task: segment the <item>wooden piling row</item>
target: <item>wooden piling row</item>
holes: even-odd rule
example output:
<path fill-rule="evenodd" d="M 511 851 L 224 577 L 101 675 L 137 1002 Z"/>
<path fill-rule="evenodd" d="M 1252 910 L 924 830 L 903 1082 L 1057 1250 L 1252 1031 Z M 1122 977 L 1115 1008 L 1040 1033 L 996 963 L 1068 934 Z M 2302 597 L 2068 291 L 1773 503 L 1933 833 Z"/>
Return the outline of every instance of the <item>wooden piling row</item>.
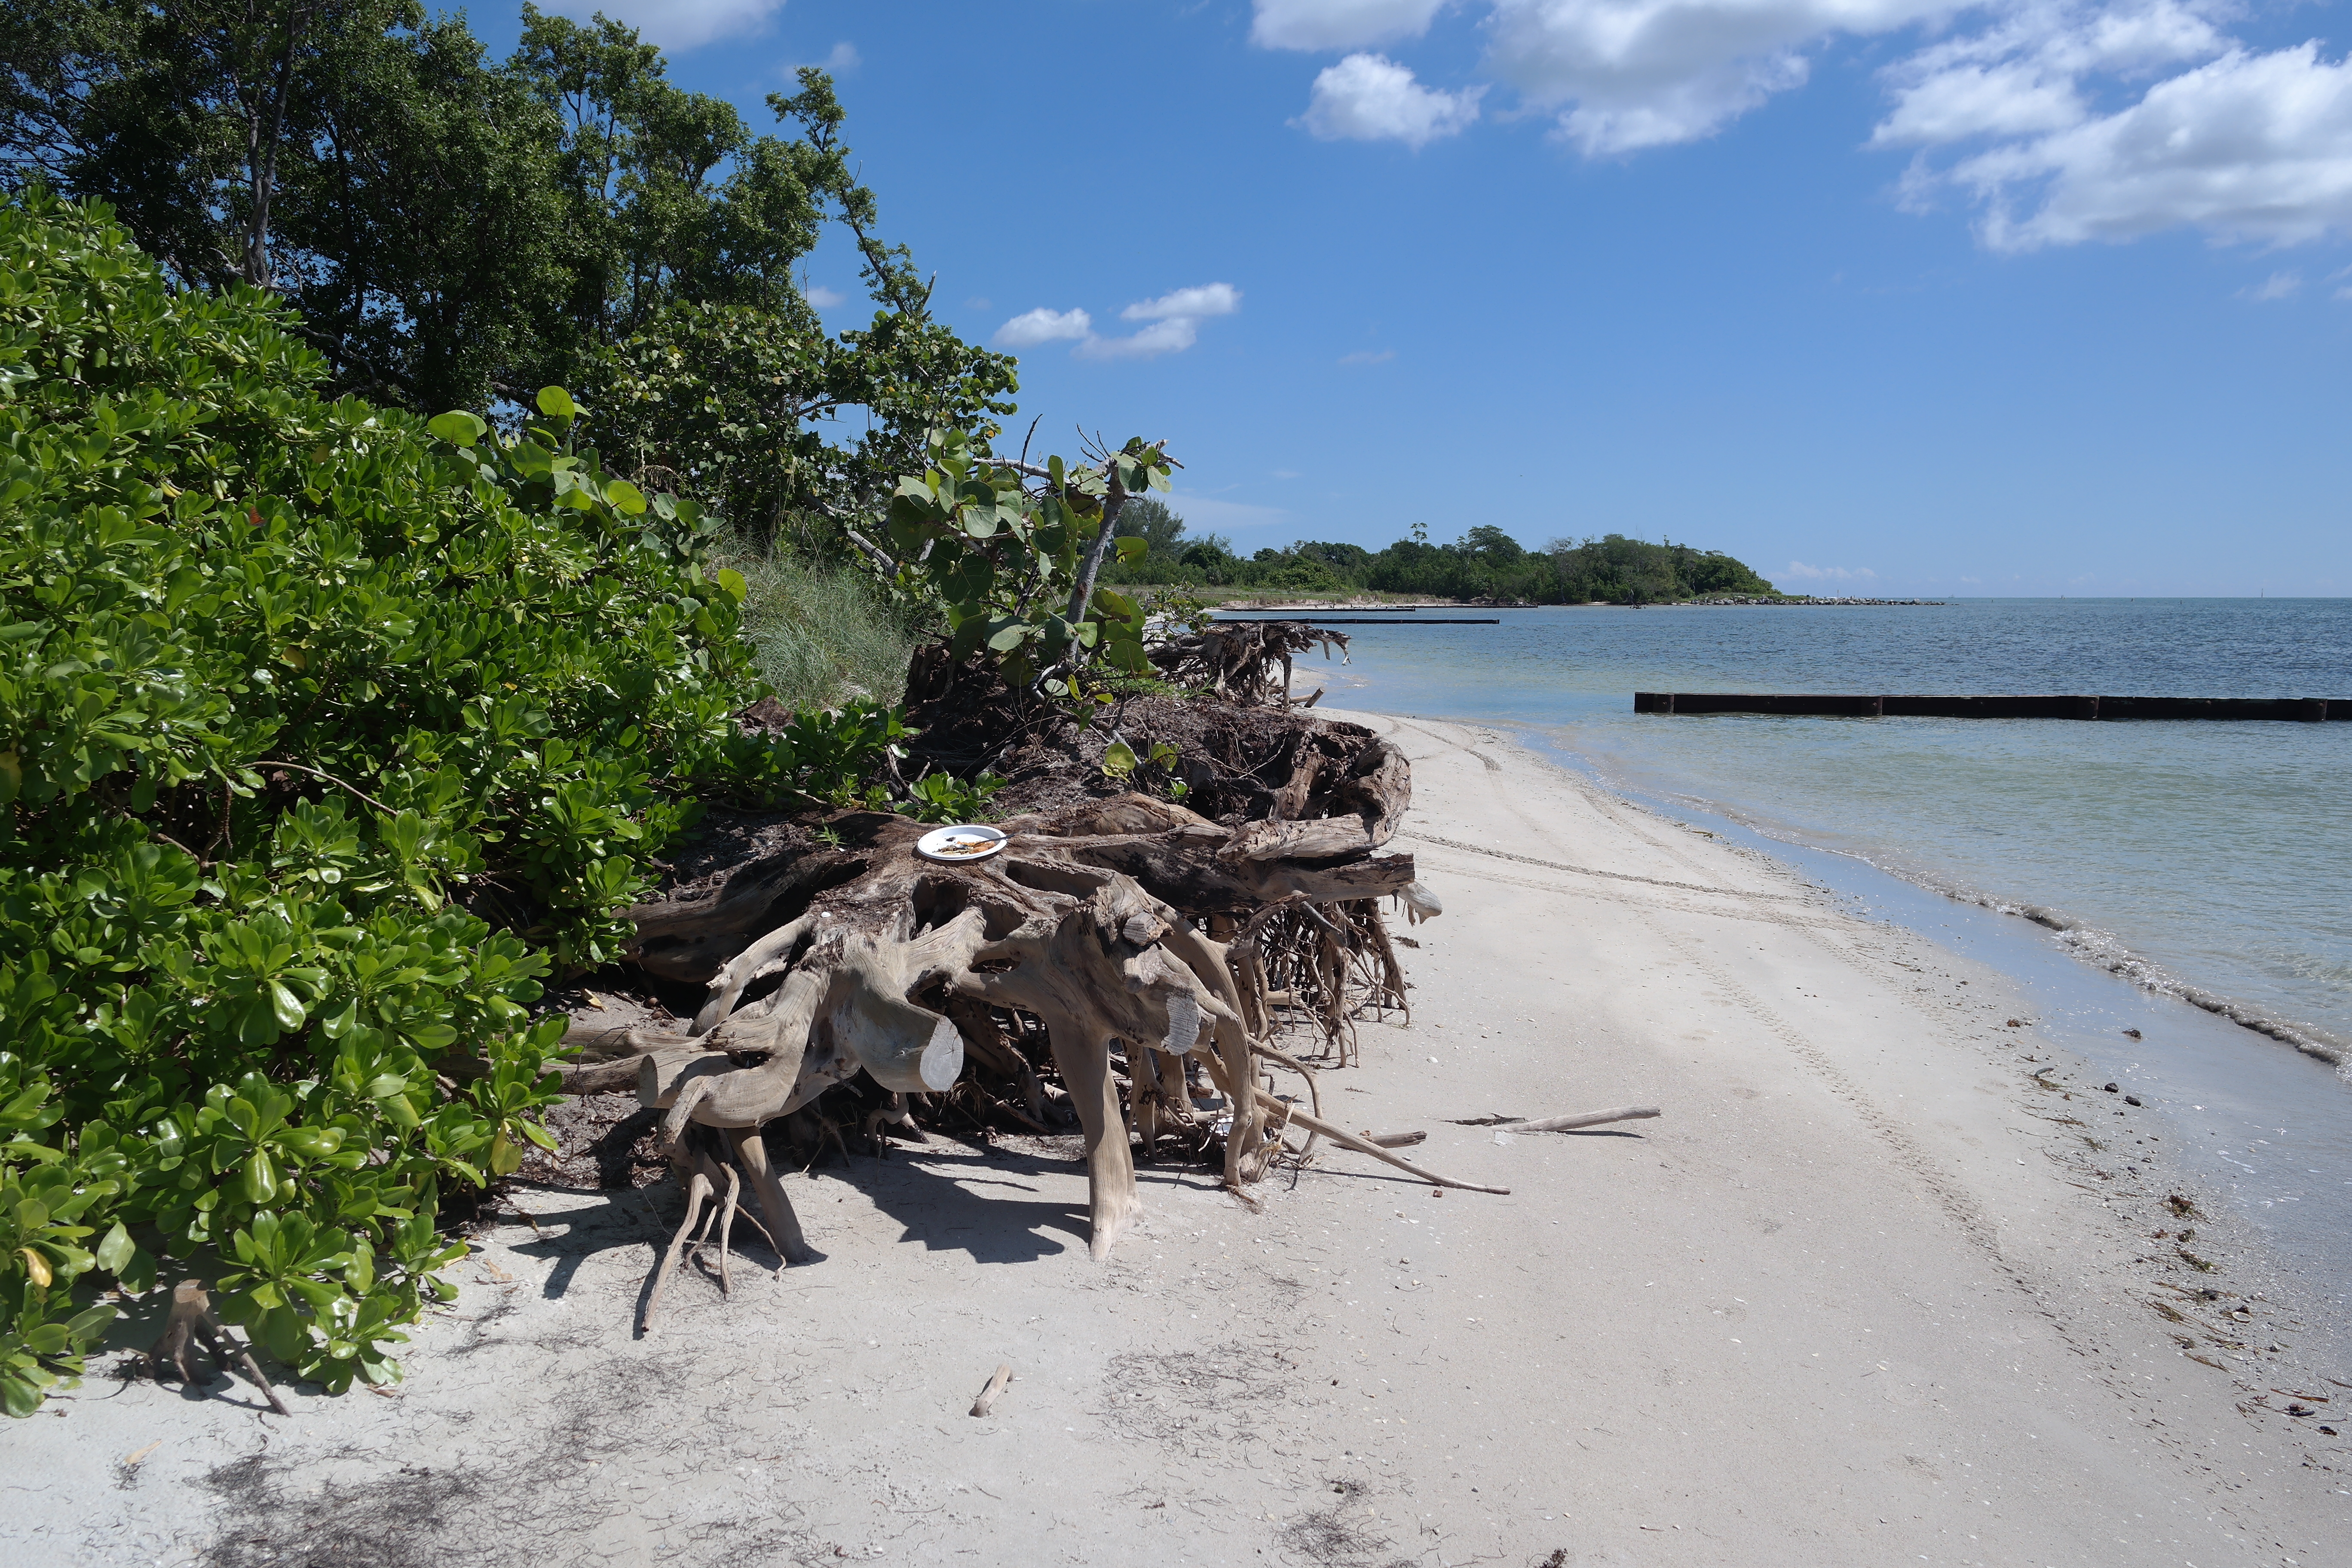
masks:
<path fill-rule="evenodd" d="M 2286 721 L 2352 721 L 2352 700 L 2259 699 L 2054 695 L 1996 695 L 1963 696 L 1636 692 L 1635 712 L 1682 715 L 1732 713 L 1858 717 L 1942 717 L 1990 719 Z"/>

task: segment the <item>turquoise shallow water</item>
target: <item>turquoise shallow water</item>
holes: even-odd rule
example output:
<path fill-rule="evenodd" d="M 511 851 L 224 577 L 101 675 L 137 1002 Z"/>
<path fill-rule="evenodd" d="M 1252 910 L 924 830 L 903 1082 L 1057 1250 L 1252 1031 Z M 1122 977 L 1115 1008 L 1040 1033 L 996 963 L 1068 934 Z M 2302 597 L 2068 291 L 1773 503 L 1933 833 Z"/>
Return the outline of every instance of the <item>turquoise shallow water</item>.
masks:
<path fill-rule="evenodd" d="M 2352 1084 L 2336 1068 L 2178 998 L 2193 991 L 2328 1048 L 2352 1042 L 2352 724 L 1635 716 L 1635 689 L 2352 697 L 2352 601 L 1964 601 L 1940 606 L 1507 610 L 1493 626 L 1349 626 L 1351 662 L 1304 667 L 1328 681 L 1332 705 L 1497 725 L 1620 791 L 1753 840 L 1853 899 L 1859 913 L 1898 921 L 2008 973 L 2032 999 L 2043 1036 L 2135 1085 L 2175 1121 L 2186 1165 L 2276 1239 L 2288 1268 L 2343 1310 L 2352 1285 Z M 2068 929 L 2057 931 L 2000 912 L 2030 907 Z"/>
<path fill-rule="evenodd" d="M 2317 1041 L 2352 1047 L 2352 724 L 1634 716 L 1635 689 L 2352 697 L 2352 601 L 1962 601 L 1941 606 L 1580 608 L 1502 613 L 1498 626 L 1351 626 L 1351 664 L 1331 668 L 1333 702 L 1537 730 L 1607 782 L 1726 816 L 1773 837 L 1858 857 L 1906 879 L 2000 907 L 2031 906 L 2055 914 L 2080 955 L 2159 988 L 2197 988 Z"/>

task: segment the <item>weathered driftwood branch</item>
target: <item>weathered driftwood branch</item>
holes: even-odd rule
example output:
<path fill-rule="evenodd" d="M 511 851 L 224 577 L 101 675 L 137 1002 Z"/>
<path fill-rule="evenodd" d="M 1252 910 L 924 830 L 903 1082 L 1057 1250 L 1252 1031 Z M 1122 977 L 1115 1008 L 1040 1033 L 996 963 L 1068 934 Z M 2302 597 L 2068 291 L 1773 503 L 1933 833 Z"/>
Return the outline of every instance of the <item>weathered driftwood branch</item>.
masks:
<path fill-rule="evenodd" d="M 1400 1158 L 1377 1143 L 1348 1131 L 1286 1103 L 1251 1085 L 1255 1097 L 1269 1105 L 1280 1107 L 1287 1112 L 1287 1119 L 1319 1133 L 1346 1147 L 1363 1152 L 1439 1186 L 1507 1195 L 1510 1189 L 1475 1184 L 1445 1177 Z"/>
<path fill-rule="evenodd" d="M 989 1414 L 994 1403 L 1009 1384 L 1012 1375 L 1009 1364 L 999 1364 L 971 1408 L 970 1415 L 974 1417 L 984 1417 Z"/>
<path fill-rule="evenodd" d="M 1480 1120 L 1459 1124 L 1490 1126 L 1499 1131 L 1520 1132 L 1564 1131 L 1623 1121 L 1656 1118 L 1662 1114 L 1660 1108 L 1634 1106 L 1612 1109 L 1592 1113 L 1531 1120 L 1503 1118 Z"/>

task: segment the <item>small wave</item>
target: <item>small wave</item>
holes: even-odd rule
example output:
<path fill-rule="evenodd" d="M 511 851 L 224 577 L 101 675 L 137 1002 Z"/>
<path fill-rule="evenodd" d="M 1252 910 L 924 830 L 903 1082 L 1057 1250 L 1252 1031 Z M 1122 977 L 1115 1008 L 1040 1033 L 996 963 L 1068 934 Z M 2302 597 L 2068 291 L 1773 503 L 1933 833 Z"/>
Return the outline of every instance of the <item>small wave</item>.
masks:
<path fill-rule="evenodd" d="M 1822 845 L 1738 808 L 1687 793 L 1669 789 L 1646 792 L 1673 803 L 1735 822 L 1764 837 L 1852 859 L 1953 900 L 2027 920 L 2057 934 L 2059 944 L 2079 959 L 2154 994 L 2179 999 L 2337 1068 L 2339 1075 L 2352 1081 L 2352 1040 L 2309 1025 L 2278 1018 L 2252 1005 L 2198 986 L 2129 949 L 2118 937 L 2046 906 L 2012 900 L 1983 892 L 1947 878 L 1857 851 Z M 1586 760 L 1590 776 L 1621 796 L 1633 792 Z"/>
<path fill-rule="evenodd" d="M 2025 919 L 2055 932 L 2060 945 L 2078 958 L 2153 994 L 2180 1000 L 2336 1067 L 2347 1079 L 2352 1079 L 2352 1043 L 2332 1033 L 2273 1016 L 2254 1006 L 2197 986 L 2129 949 L 2115 934 L 2086 924 L 2044 906 L 2015 902 L 1930 878 L 1908 875 L 1906 879 L 1960 902 Z"/>

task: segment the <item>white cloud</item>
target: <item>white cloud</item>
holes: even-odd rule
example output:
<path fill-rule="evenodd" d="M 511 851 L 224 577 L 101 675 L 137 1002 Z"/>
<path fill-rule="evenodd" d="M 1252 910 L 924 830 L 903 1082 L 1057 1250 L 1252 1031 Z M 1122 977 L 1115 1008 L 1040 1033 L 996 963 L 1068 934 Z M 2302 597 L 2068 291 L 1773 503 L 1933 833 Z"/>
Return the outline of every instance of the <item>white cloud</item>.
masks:
<path fill-rule="evenodd" d="M 2152 86 L 2136 104 L 2044 136 L 1994 148 L 1960 163 L 1948 176 L 1986 204 L 1983 237 L 1995 249 L 2028 250 L 2053 244 L 2127 240 L 2187 225 L 2223 238 L 2294 243 L 2352 228 L 2352 61 L 2327 62 L 2309 44 L 2258 55 L 2241 49 Z"/>
<path fill-rule="evenodd" d="M 1560 132 L 1591 156 L 1702 138 L 1770 95 L 1803 84 L 1809 70 L 1802 50 L 1838 34 L 1869 36 L 1959 13 L 1969 0 L 1486 0 L 1487 72 L 1517 88 L 1530 106 L 1558 112 Z M 1394 124 L 1423 126 L 1414 144 L 1461 130 L 1476 114 L 1478 89 L 1449 95 L 1418 86 L 1408 68 L 1378 56 L 1355 55 L 1318 77 L 1305 123 L 1325 138 L 1414 137 L 1400 130 L 1354 128 Z M 1446 0 L 1255 0 L 1252 40 L 1265 47 L 1349 51 L 1425 33 Z"/>
<path fill-rule="evenodd" d="M 2033 0 L 1976 33 L 1939 41 L 1889 69 L 1896 101 L 1872 136 L 1874 145 L 1990 142 L 1948 169 L 1920 158 L 1903 177 L 1906 200 L 1916 207 L 1942 187 L 1967 190 L 1982 205 L 1985 243 L 2009 252 L 2099 240 L 2116 242 L 2187 226 L 2224 240 L 2294 243 L 2352 228 L 2352 63 L 2323 59 L 2315 43 L 2268 52 L 2250 51 L 2220 30 L 2230 0 L 2117 0 L 2104 5 Z M 2142 79 L 2187 64 L 2109 114 L 2093 110 L 2101 81 Z"/>
<path fill-rule="evenodd" d="M 2243 0 L 1477 0 L 1486 42 L 1484 72 L 1517 89 L 1525 107 L 1553 115 L 1558 134 L 1593 158 L 1701 139 L 1809 78 L 1811 60 L 1833 42 L 1915 31 L 1881 74 L 1890 100 L 1868 144 L 1923 148 L 1900 184 L 1906 205 L 1924 206 L 1940 192 L 1961 191 L 1981 206 L 1984 242 L 2003 251 L 2135 237 L 2187 226 L 2220 239 L 2289 244 L 2352 230 L 2352 62 L 2324 58 L 2316 43 L 2263 52 L 2230 37 L 2223 25 L 2246 10 Z M 1360 50 L 1427 32 L 1447 0 L 1255 0 L 1254 41 L 1267 47 L 1352 52 L 1317 75 L 1301 123 L 1320 138 L 1398 139 L 1415 146 L 1461 132 L 1481 114 L 1480 86 L 1446 93 L 1422 85 L 1409 64 Z"/>
<path fill-rule="evenodd" d="M 2256 302 L 2270 302 L 2292 298 L 2301 290 L 2304 281 L 2300 274 L 2291 271 L 2277 271 L 2262 283 L 2239 291 L 2239 297 Z"/>
<path fill-rule="evenodd" d="M 1160 321 L 1173 318 L 1197 318 L 1232 314 L 1240 309 L 1241 292 L 1228 284 L 1217 282 L 1180 289 L 1161 297 L 1131 304 L 1121 311 L 1121 318 L 1129 321 Z"/>
<path fill-rule="evenodd" d="M 847 296 L 836 290 L 821 286 L 804 288 L 802 292 L 805 300 L 813 306 L 820 310 L 832 309 L 846 302 Z"/>
<path fill-rule="evenodd" d="M 1099 360 L 1146 358 L 1185 351 L 1195 343 L 1201 319 L 1231 314 L 1239 310 L 1243 293 L 1228 283 L 1214 282 L 1176 289 L 1161 297 L 1133 302 L 1120 312 L 1122 320 L 1150 323 L 1138 331 L 1123 337 L 1105 337 L 1095 332 L 1092 317 L 1082 308 L 1061 311 L 1041 307 L 1013 318 L 999 328 L 992 340 L 1001 346 L 1024 349 L 1055 341 L 1074 341 L 1076 357 Z"/>
<path fill-rule="evenodd" d="M 1059 312 L 1041 306 L 1007 321 L 995 333 L 993 341 L 1001 346 L 1025 348 L 1054 341 L 1068 339 L 1086 340 L 1092 334 L 1092 318 L 1082 308 Z"/>
<path fill-rule="evenodd" d="M 773 15 L 782 8 L 783 0 L 550 0 L 545 9 L 585 21 L 598 13 L 637 29 L 646 40 L 669 49 L 689 49 L 720 37 L 748 36 L 763 32 Z"/>
<path fill-rule="evenodd" d="M 1979 33 L 1946 39 L 1917 52 L 1885 73 L 1898 87 L 1895 108 L 1873 133 L 1874 145 L 1941 143 L 1979 135 L 2019 136 L 2062 130 L 2088 117 L 2080 90 L 2081 78 L 2095 73 L 2137 73 L 2222 53 L 2227 43 L 2204 11 L 2221 0 L 2119 0 L 2102 8 L 2034 0 Z"/>
<path fill-rule="evenodd" d="M 1359 351 L 1341 356 L 1336 363 L 1343 366 L 1366 366 L 1389 362 L 1396 357 L 1394 349 L 1385 349 L 1379 351 Z"/>
<path fill-rule="evenodd" d="M 1162 353 L 1181 352 L 1192 346 L 1197 335 L 1195 320 L 1188 316 L 1172 316 L 1150 325 L 1129 336 L 1118 338 L 1089 336 L 1074 351 L 1079 357 L 1103 360 L 1153 357 Z"/>
<path fill-rule="evenodd" d="M 1298 122 L 1320 140 L 1399 140 L 1416 149 L 1434 140 L 1457 134 L 1477 119 L 1484 86 L 1451 93 L 1421 86 L 1411 70 L 1379 55 L 1354 54 L 1319 73 L 1312 86 L 1308 108 Z"/>
<path fill-rule="evenodd" d="M 853 43 L 845 40 L 836 42 L 824 59 L 816 63 L 819 68 L 835 76 L 845 74 L 857 68 L 862 63 L 862 58 Z"/>
<path fill-rule="evenodd" d="M 1876 574 L 1871 569 L 1815 566 L 1792 560 L 1781 574 L 1789 578 L 1803 581 L 1824 581 L 1845 582 L 1875 580 Z"/>
<path fill-rule="evenodd" d="M 2023 62 L 2007 62 L 1991 67 L 1966 63 L 1936 71 L 1901 91 L 1895 110 L 1874 130 L 1872 144 L 1940 143 L 1980 133 L 2016 135 L 2052 131 L 2077 122 L 2084 112 L 2071 79 L 2053 79 Z"/>
<path fill-rule="evenodd" d="M 1590 157 L 1701 139 L 1775 93 L 1801 86 L 1810 72 L 1803 48 L 1836 34 L 1872 36 L 1953 13 L 1956 0 L 1493 0 L 1487 68 L 1517 87 L 1532 106 L 1559 109 L 1559 130 Z"/>
<path fill-rule="evenodd" d="M 1447 0 L 1255 0 L 1252 40 L 1262 47 L 1307 50 L 1347 48 L 1422 35 Z"/>

